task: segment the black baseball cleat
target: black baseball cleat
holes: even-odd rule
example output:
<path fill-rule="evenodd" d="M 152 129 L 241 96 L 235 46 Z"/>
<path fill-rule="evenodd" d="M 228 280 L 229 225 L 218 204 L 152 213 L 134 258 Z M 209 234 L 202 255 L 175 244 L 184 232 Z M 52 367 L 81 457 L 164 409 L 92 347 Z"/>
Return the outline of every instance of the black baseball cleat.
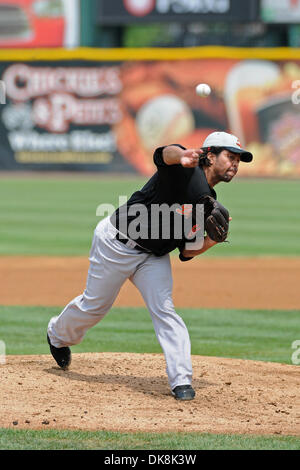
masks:
<path fill-rule="evenodd" d="M 65 347 L 57 348 L 52 345 L 49 338 L 48 333 L 47 336 L 47 340 L 50 347 L 50 351 L 53 357 L 57 363 L 63 370 L 67 370 L 69 367 L 71 363 L 71 351 L 69 347 Z"/>
<path fill-rule="evenodd" d="M 176 398 L 175 399 L 183 401 L 192 400 L 193 400 L 195 396 L 195 392 L 191 385 L 178 385 L 180 386 L 176 386 L 172 391 L 172 395 Z"/>

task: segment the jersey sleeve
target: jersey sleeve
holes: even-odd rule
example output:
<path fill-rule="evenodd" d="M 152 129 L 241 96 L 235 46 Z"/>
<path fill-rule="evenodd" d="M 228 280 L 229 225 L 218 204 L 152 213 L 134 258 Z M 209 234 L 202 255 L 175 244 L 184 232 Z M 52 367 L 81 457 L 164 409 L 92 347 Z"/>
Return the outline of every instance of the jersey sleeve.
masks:
<path fill-rule="evenodd" d="M 159 147 L 154 151 L 153 160 L 154 162 L 157 167 L 167 167 L 172 166 L 166 164 L 163 159 L 163 151 L 166 146 L 161 146 L 163 147 Z M 179 144 L 171 144 L 169 145 L 177 146 L 184 150 L 186 150 L 186 148 Z"/>

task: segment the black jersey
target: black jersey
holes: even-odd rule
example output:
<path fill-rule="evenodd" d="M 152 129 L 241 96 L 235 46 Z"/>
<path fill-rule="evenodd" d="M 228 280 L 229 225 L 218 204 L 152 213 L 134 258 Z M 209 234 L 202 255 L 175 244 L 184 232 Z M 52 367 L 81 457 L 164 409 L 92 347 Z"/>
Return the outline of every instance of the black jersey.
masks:
<path fill-rule="evenodd" d="M 179 164 L 173 165 L 167 165 L 164 161 L 162 155 L 164 147 L 160 147 L 155 150 L 153 158 L 158 170 L 148 181 L 141 190 L 134 192 L 126 204 L 119 207 L 111 217 L 111 222 L 120 232 L 157 256 L 161 256 L 172 251 L 176 248 L 182 249 L 186 240 L 183 231 L 174 230 L 175 223 L 180 217 L 180 224 L 184 217 L 184 210 L 180 210 L 184 206 L 195 206 L 203 196 L 210 195 L 216 199 L 216 193 L 208 184 L 205 173 L 202 167 L 186 168 Z M 167 208 L 173 208 L 168 217 Z M 185 150 L 181 145 L 173 144 L 178 146 Z"/>

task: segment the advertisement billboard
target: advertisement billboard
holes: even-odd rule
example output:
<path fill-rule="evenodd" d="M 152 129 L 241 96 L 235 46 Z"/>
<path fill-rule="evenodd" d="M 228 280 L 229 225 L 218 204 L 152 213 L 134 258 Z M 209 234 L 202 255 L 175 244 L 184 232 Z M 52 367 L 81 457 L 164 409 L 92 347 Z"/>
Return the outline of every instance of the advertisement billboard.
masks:
<path fill-rule="evenodd" d="M 1 166 L 26 169 L 96 169 L 105 169 L 111 171 L 120 171 L 128 169 L 125 160 L 118 153 L 114 131 L 114 127 L 122 120 L 120 93 L 122 89 L 119 65 L 66 62 L 60 61 L 56 63 L 0 63 L 0 73 L 2 82 L 6 84 L 6 104 L 0 108 L 1 115 L 0 130 Z"/>
<path fill-rule="evenodd" d="M 191 23 L 201 21 L 224 21 L 247 22 L 256 20 L 258 15 L 258 1 L 254 0 L 243 2 L 239 0 L 156 0 L 109 0 L 111 1 L 99 0 L 98 24 L 122 24 L 138 22 L 186 22 Z"/>
<path fill-rule="evenodd" d="M 148 60 L 102 61 L 82 60 L 22 61 L 0 62 L 0 79 L 6 88 L 6 101 L 0 108 L 0 169 L 59 170 L 127 171 L 149 176 L 155 170 L 152 159 L 153 151 L 157 146 L 178 143 L 190 148 L 200 147 L 208 134 L 216 130 L 231 132 L 255 155 L 252 165 L 241 165 L 239 174 L 261 176 L 300 176 L 300 60 L 228 59 L 204 58 L 180 60 Z M 200 82 L 208 83 L 213 92 L 205 98 L 196 95 L 195 86 Z"/>
<path fill-rule="evenodd" d="M 75 47 L 79 45 L 79 0 L 0 0 L 0 48 L 13 47 L 17 48 L 32 47 Z"/>
<path fill-rule="evenodd" d="M 260 8 L 261 10 L 260 15 L 262 20 L 267 23 L 300 23 L 300 0 L 261 0 L 261 4 Z"/>

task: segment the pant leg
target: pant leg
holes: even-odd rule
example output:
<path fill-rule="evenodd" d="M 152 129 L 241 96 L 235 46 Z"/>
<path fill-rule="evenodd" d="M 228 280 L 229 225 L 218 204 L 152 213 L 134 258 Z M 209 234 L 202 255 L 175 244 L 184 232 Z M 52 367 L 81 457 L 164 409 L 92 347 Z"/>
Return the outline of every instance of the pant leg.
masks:
<path fill-rule="evenodd" d="M 178 385 L 191 384 L 192 378 L 191 349 L 189 334 L 187 329 L 182 319 L 175 311 L 172 298 L 172 275 L 169 254 L 162 257 L 156 257 L 151 255 L 138 268 L 130 279 L 142 294 L 153 321 L 155 332 L 158 340 L 163 350 L 165 356 L 167 368 L 167 373 L 171 389 L 173 389 Z"/>
<path fill-rule="evenodd" d="M 85 291 L 80 295 L 74 298 L 64 309 L 60 315 L 51 319 L 48 326 L 48 333 L 51 343 L 56 347 L 70 346 L 81 342 L 87 330 L 99 322 L 111 308 L 123 284 L 130 275 L 136 270 L 136 266 L 144 260 L 147 256 L 136 251 L 135 249 L 129 248 L 114 238 L 107 230 L 110 226 L 108 220 L 103 220 L 96 228 L 90 253 L 90 262 Z"/>

